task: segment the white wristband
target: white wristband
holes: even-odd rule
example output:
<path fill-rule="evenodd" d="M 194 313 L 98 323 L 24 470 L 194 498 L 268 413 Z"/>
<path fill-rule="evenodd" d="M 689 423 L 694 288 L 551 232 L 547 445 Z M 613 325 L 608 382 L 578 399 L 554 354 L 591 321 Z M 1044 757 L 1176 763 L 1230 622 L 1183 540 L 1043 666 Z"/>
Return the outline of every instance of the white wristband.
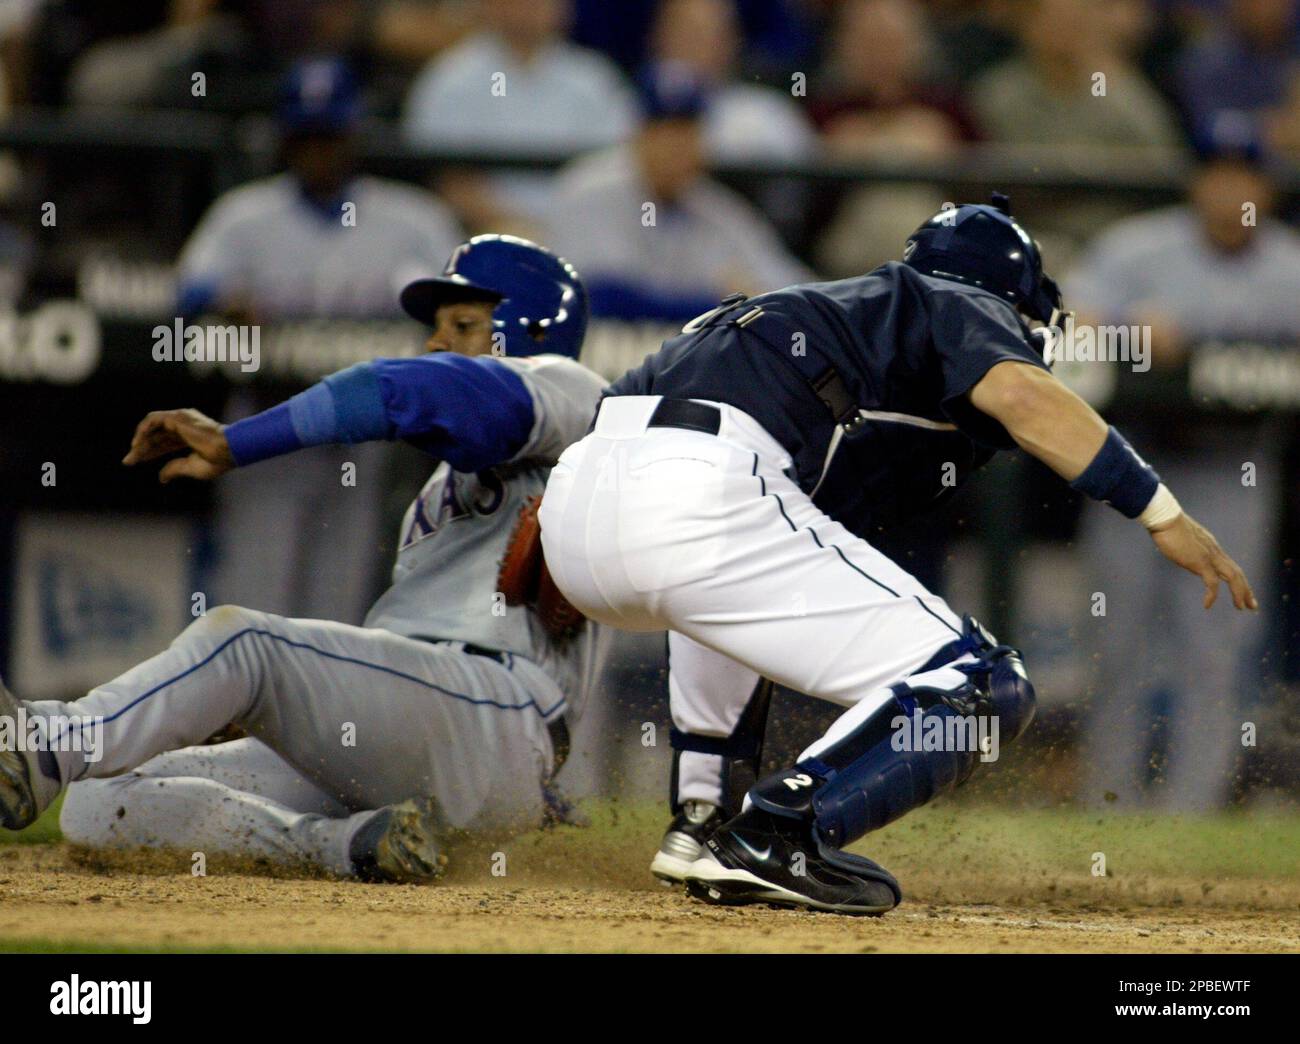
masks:
<path fill-rule="evenodd" d="M 1148 504 L 1138 517 L 1138 521 L 1148 530 L 1152 530 L 1178 517 L 1182 512 L 1181 507 L 1172 493 L 1164 484 L 1160 483 Z"/>

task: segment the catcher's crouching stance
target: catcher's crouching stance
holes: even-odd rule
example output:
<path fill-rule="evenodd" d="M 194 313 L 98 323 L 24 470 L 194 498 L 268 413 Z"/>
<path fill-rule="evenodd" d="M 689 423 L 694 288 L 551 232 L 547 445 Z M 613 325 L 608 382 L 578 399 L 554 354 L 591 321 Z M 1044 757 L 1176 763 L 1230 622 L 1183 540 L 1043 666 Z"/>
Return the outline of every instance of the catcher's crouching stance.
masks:
<path fill-rule="evenodd" d="M 406 311 L 433 327 L 426 356 L 364 363 L 337 373 L 280 406 L 225 428 L 191 410 L 153 413 L 138 426 L 126 464 L 182 453 L 163 467 L 160 478 L 215 478 L 226 470 L 313 444 L 403 438 L 439 460 L 405 517 L 391 586 L 372 608 L 363 627 L 279 617 L 235 606 L 216 607 L 191 625 L 169 648 L 74 702 L 19 702 L 0 686 L 0 716 L 42 718 L 53 725 L 47 750 L 0 749 L 0 825 L 14 830 L 32 821 L 67 786 L 61 824 L 69 840 L 97 846 L 158 846 L 306 864 L 335 874 L 385 880 L 427 880 L 441 873 L 454 831 L 510 833 L 568 813 L 552 784 L 568 749 L 568 726 L 595 687 L 605 630 L 587 625 L 542 587 L 534 508 L 552 462 L 587 429 L 603 381 L 575 361 L 586 326 L 586 294 L 574 269 L 539 246 L 509 237 L 486 236 L 459 246 L 443 278 L 414 282 L 401 293 Z M 211 746 L 194 746 L 233 722 L 249 737 Z M 498 570 L 517 579 L 504 610 L 498 603 Z M 96 750 L 65 741 L 70 727 L 90 741 L 103 729 Z"/>
<path fill-rule="evenodd" d="M 727 299 L 610 388 L 591 433 L 564 453 L 551 473 L 540 514 L 547 561 L 561 589 L 594 620 L 633 630 L 669 629 L 670 706 L 675 727 L 674 819 L 652 867 L 661 878 L 684 881 L 692 895 L 716 903 L 770 902 L 855 914 L 880 914 L 900 902 L 899 884 L 882 867 L 843 848 L 966 778 L 986 751 L 971 736 L 1013 740 L 1031 721 L 1035 697 L 1018 655 L 963 617 L 863 538 L 882 513 L 893 519 L 932 505 L 999 450 L 1017 445 L 1046 463 L 1078 490 L 1141 522 L 1165 556 L 1204 580 L 1208 608 L 1222 578 L 1239 610 L 1256 606 L 1243 573 L 1117 432 L 1052 376 L 1037 323 L 1055 326 L 1062 302 L 1033 241 L 1011 217 L 1005 196 L 990 205 L 967 205 L 938 214 L 910 237 L 903 257 L 861 277 Z M 789 766 L 752 787 L 741 810 L 725 809 L 723 761 L 737 753 L 751 692 L 760 676 L 848 708 L 827 734 Z"/>

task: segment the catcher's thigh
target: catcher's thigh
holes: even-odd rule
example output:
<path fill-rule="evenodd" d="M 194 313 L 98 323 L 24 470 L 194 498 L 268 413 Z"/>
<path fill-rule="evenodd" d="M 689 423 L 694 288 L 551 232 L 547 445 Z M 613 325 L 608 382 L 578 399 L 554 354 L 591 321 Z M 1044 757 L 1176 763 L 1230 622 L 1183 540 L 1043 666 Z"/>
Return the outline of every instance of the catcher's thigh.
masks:
<path fill-rule="evenodd" d="M 552 473 L 542 505 L 543 541 L 551 570 L 565 594 L 589 616 L 617 627 L 675 630 L 781 684 L 847 706 L 919 668 L 961 633 L 961 622 L 944 601 L 862 539 L 827 517 L 783 472 L 791 461 L 773 439 L 745 414 L 723 405 L 720 435 L 646 425 L 656 397 L 625 397 L 605 399 L 594 431 L 564 454 Z"/>

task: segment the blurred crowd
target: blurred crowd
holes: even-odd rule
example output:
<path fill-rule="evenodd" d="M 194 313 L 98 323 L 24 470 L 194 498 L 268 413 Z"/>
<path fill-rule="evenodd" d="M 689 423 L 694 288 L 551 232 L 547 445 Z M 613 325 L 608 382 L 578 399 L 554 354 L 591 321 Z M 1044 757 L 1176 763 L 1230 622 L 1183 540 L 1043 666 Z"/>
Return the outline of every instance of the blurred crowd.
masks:
<path fill-rule="evenodd" d="M 28 106 L 55 107 L 73 116 L 177 110 L 272 118 L 278 127 L 278 169 L 213 199 L 175 257 L 179 314 L 216 310 L 258 321 L 297 317 L 377 318 L 396 313 L 396 287 L 443 262 L 466 233 L 512 231 L 547 243 L 575 263 L 588 282 L 597 317 L 675 322 L 691 318 L 729 293 L 859 273 L 899 255 L 905 235 L 951 196 L 937 173 L 981 143 L 1024 150 L 1085 178 L 1116 170 L 1191 171 L 1185 199 L 1154 210 L 1102 193 L 1036 188 L 1018 202 L 1082 321 L 1149 326 L 1155 371 L 1175 372 L 1195 344 L 1241 340 L 1300 348 L 1300 240 L 1282 202 L 1300 156 L 1300 0 L 131 0 L 0 0 L 0 113 Z M 1106 659 L 1087 736 L 1096 773 L 1088 793 L 1137 804 L 1150 791 L 1153 720 L 1169 721 L 1165 800 L 1178 807 L 1209 808 L 1227 799 L 1242 698 L 1263 686 L 1260 649 L 1284 630 L 1275 619 L 1240 620 L 1208 642 L 1202 621 L 1181 610 L 1152 554 L 1113 533 L 1114 519 L 1090 512 L 1079 539 L 1111 594 Z M 1191 426 L 1142 412 L 1131 420 L 1136 441 L 1264 587 L 1279 570 L 1290 422 L 1263 415 Z M 306 549 L 266 542 L 229 566 L 231 599 L 295 615 L 355 618 L 369 599 L 363 566 L 316 592 Z M 326 510 L 310 493 L 316 475 L 337 474 L 338 461 L 322 450 L 317 472 L 298 465 L 228 483 L 223 517 L 234 532 L 287 510 Z M 414 184 L 364 172 L 364 140 L 385 126 L 405 145 L 442 158 Z M 16 220 L 0 226 L 0 300 L 19 300 L 35 237 Z M 823 195 L 793 172 L 826 164 L 914 167 L 928 175 L 854 182 Z M 50 170 L 0 156 L 0 199 L 50 196 L 20 180 L 54 177 Z M 354 497 L 329 524 L 337 540 L 377 526 L 378 508 Z M 778 168 L 743 194 L 714 170 L 732 165 Z M 251 391 L 232 413 L 261 406 Z M 247 595 L 258 581 L 277 601 Z M 544 170 L 506 161 L 558 161 Z M 1242 486 L 1244 461 L 1258 480 Z"/>
<path fill-rule="evenodd" d="M 0 7 L 5 92 L 9 100 L 47 105 L 162 107 L 193 105 L 235 113 L 268 109 L 283 71 L 297 57 L 325 53 L 345 56 L 361 71 L 371 112 L 403 118 L 413 137 L 437 143 L 470 142 L 511 149 L 576 149 L 606 144 L 625 136 L 637 119 L 630 84 L 649 63 L 679 62 L 706 79 L 715 92 L 705 121 L 714 156 L 801 156 L 820 148 L 839 155 L 934 154 L 964 140 L 1127 146 L 1176 144 L 1195 123 L 1226 107 L 1260 113 L 1276 148 L 1300 147 L 1300 92 L 1295 81 L 1296 11 L 1291 0 L 618 0 L 138 0 L 124 5 L 82 0 L 4 0 Z M 519 75 L 523 90 L 489 128 L 480 123 L 486 103 L 476 81 L 480 70 Z M 1094 105 L 1074 86 L 1104 72 L 1114 105 Z M 212 89 L 202 100 L 189 97 L 190 76 L 205 70 Z M 798 75 L 808 88 L 792 105 L 790 87 Z"/>
<path fill-rule="evenodd" d="M 236 115 L 277 111 L 285 75 L 295 62 L 328 56 L 345 62 L 358 90 L 357 117 L 392 120 L 408 144 L 433 151 L 580 158 L 557 178 L 514 173 L 490 178 L 443 164 L 428 181 L 465 231 L 510 230 L 554 240 L 581 260 L 597 216 L 577 228 L 586 193 L 614 202 L 613 181 L 665 206 L 677 234 L 719 254 L 682 269 L 677 251 L 638 259 L 647 286 L 627 295 L 620 251 L 607 228 L 587 267 L 619 284 L 603 304 L 633 314 L 693 309 L 696 299 L 761 286 L 800 270 L 767 229 L 772 227 L 824 276 L 860 271 L 896 254 L 901 237 L 943 196 L 943 185 L 916 182 L 859 188 L 814 200 L 795 183 L 767 182 L 748 204 L 712 182 L 706 168 L 718 163 L 917 162 L 954 160 L 969 143 L 1052 147 L 1058 160 L 1085 172 L 1145 158 L 1159 170 L 1189 154 L 1225 112 L 1249 118 L 1271 160 L 1284 163 L 1300 154 L 1299 27 L 1296 0 L 619 0 L 139 0 L 127 5 L 87 0 L 0 0 L 0 111 L 15 105 L 60 106 L 79 113 L 190 109 Z M 1098 228 L 1124 214 L 1113 200 L 1041 195 L 1029 200 L 1047 250 L 1060 268 Z M 735 243 L 718 244 L 719 228 L 746 228 Z"/>

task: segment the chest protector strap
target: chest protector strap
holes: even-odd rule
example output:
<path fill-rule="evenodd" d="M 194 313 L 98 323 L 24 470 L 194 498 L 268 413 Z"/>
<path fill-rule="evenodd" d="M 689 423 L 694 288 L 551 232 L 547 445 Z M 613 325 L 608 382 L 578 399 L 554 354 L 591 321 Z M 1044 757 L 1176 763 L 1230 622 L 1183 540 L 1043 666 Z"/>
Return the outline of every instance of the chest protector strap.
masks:
<path fill-rule="evenodd" d="M 818 481 L 809 495 L 815 496 L 825 479 L 841 442 L 845 437 L 852 438 L 868 421 L 867 411 L 856 403 L 840 373 L 812 347 L 796 338 L 799 331 L 791 329 L 777 316 L 756 305 L 745 308 L 748 300 L 743 294 L 734 294 L 723 300 L 719 306 L 687 324 L 682 332 L 693 332 L 713 326 L 724 325 L 752 331 L 767 348 L 777 351 L 795 367 L 800 376 L 827 411 L 835 425 L 823 462 Z"/>

